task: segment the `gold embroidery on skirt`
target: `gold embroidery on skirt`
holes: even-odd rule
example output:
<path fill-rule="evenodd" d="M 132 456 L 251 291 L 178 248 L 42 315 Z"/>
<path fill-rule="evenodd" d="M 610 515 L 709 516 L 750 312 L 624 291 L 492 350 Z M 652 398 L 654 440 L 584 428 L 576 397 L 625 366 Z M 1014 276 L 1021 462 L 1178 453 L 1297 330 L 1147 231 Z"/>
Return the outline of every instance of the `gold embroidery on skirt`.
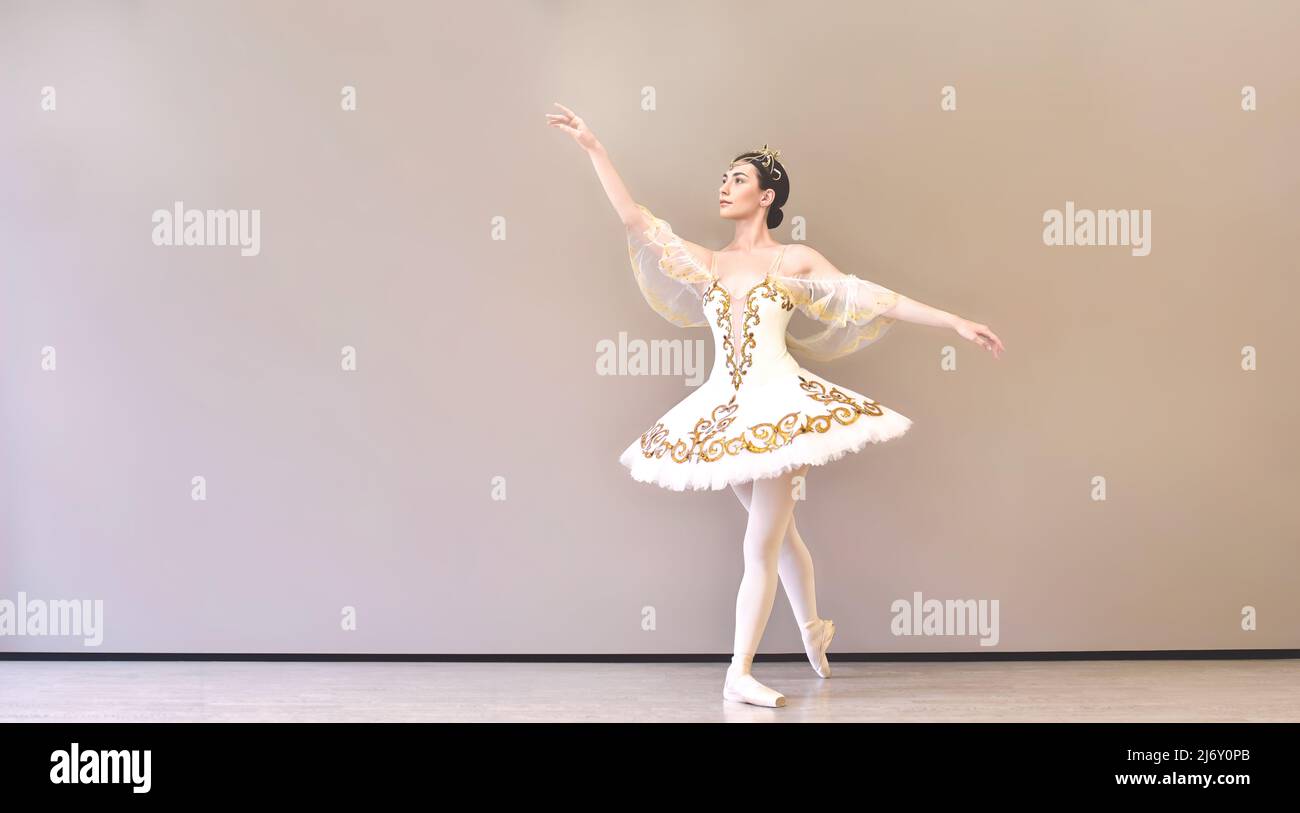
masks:
<path fill-rule="evenodd" d="M 791 412 L 774 422 L 758 423 L 730 438 L 716 436 L 730 425 L 738 408 L 735 394 L 725 403 L 713 408 L 710 418 L 700 418 L 691 434 L 689 443 L 684 439 L 672 440 L 661 421 L 641 436 L 642 453 L 645 458 L 661 458 L 667 453 L 674 462 L 713 462 L 727 455 L 737 455 L 742 452 L 763 453 L 783 447 L 799 436 L 811 432 L 825 433 L 835 422 L 845 426 L 854 423 L 860 415 L 881 416 L 885 413 L 877 402 L 865 397 L 860 403 L 832 385 L 828 393 L 823 382 L 806 379 L 800 374 L 800 386 L 811 399 L 830 405 L 823 415 L 805 415 L 801 425 L 799 411 Z"/>
<path fill-rule="evenodd" d="M 730 425 L 738 408 L 734 393 L 729 401 L 714 408 L 710 418 L 702 418 L 697 422 L 690 436 L 691 441 L 689 446 L 684 438 L 674 441 L 667 438 L 668 433 L 661 421 L 641 436 L 642 453 L 646 457 L 661 458 L 666 452 L 676 462 L 686 462 L 692 458 L 701 459 L 702 450 L 713 436 Z M 715 457 L 703 458 L 709 460 L 718 459 Z"/>

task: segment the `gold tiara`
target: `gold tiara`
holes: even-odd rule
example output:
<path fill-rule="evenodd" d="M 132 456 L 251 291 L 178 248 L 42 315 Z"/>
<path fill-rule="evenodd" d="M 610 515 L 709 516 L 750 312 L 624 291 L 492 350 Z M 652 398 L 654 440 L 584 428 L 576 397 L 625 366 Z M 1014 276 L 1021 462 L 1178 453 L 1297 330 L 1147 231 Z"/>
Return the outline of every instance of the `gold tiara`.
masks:
<path fill-rule="evenodd" d="M 766 168 L 772 176 L 774 180 L 781 178 L 782 173 L 780 169 L 775 167 L 775 163 L 780 154 L 780 150 L 771 150 L 766 143 L 761 148 L 750 150 L 757 155 L 753 160 L 756 160 Z"/>

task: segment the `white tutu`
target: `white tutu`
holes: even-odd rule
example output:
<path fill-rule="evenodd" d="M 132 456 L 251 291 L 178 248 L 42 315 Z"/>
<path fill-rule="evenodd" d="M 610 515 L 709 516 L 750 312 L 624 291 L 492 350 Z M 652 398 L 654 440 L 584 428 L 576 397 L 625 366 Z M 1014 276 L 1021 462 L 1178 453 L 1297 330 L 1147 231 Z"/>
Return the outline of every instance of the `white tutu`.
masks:
<path fill-rule="evenodd" d="M 705 267 L 686 250 L 667 224 L 643 208 L 653 225 L 647 232 L 629 231 L 629 255 L 638 284 L 650 305 L 668 320 L 681 326 L 710 326 L 715 338 L 715 363 L 707 381 L 671 409 L 624 450 L 619 458 L 634 479 L 674 490 L 720 490 L 732 484 L 776 476 L 806 465 L 823 465 L 871 444 L 902 436 L 913 421 L 865 395 L 837 385 L 800 366 L 789 351 L 793 347 L 819 359 L 838 358 L 878 339 L 894 320 L 882 315 L 898 301 L 897 293 L 853 275 L 813 278 L 777 275 L 784 249 L 778 253 L 772 270 L 739 300 L 724 288 L 711 267 Z M 787 329 L 794 307 L 827 326 L 807 340 L 790 336 Z"/>

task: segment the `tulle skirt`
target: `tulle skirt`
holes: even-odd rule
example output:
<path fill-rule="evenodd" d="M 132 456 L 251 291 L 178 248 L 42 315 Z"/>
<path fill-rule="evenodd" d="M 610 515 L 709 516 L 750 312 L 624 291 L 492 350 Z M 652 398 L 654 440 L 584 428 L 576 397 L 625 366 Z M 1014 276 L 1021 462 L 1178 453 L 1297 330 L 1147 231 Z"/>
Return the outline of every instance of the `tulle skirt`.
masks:
<path fill-rule="evenodd" d="M 734 484 L 777 476 L 806 465 L 821 466 L 866 446 L 899 437 L 909 430 L 912 420 L 861 393 L 834 384 L 799 366 L 795 372 L 760 381 L 748 380 L 737 390 L 726 377 L 712 377 L 661 417 L 621 453 L 620 460 L 635 480 L 674 490 L 719 490 Z"/>

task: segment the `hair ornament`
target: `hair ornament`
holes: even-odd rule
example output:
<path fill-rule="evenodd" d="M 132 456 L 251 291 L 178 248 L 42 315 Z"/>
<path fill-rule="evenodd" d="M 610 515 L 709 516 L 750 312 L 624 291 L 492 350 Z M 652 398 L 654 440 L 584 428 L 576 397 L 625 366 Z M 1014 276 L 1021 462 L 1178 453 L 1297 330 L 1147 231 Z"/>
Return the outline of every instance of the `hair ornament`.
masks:
<path fill-rule="evenodd" d="M 759 156 L 758 161 L 771 173 L 774 180 L 780 179 L 782 174 L 780 168 L 776 167 L 775 163 L 780 154 L 780 150 L 773 150 L 765 143 L 761 148 L 753 150 Z"/>
<path fill-rule="evenodd" d="M 749 161 L 756 162 L 767 169 L 773 180 L 779 180 L 782 176 L 782 170 L 774 165 L 780 154 L 780 151 L 771 149 L 766 143 L 761 148 L 757 148 L 749 151 L 751 155 L 738 161 Z"/>

